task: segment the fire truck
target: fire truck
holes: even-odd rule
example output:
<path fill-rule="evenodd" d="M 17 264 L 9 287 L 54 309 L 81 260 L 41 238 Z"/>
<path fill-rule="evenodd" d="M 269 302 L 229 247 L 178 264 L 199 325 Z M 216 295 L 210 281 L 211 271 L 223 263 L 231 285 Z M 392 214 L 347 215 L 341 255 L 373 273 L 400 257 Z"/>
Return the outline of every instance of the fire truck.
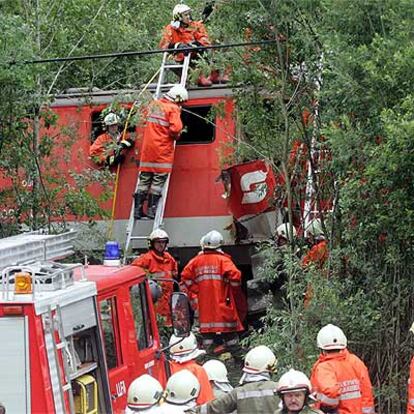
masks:
<path fill-rule="evenodd" d="M 166 362 L 162 352 L 150 290 L 144 271 L 137 266 L 112 266 L 72 264 L 63 264 L 51 260 L 64 257 L 72 253 L 72 242 L 76 233 L 72 231 L 59 235 L 25 234 L 0 240 L 0 266 L 1 272 L 0 295 L 0 369 L 2 373 L 0 381 L 0 401 L 9 413 L 69 413 L 74 414 L 123 413 L 126 406 L 127 390 L 129 385 L 137 376 L 147 373 L 166 383 Z M 184 293 L 177 293 L 172 298 L 173 315 L 185 316 L 179 322 L 180 335 L 185 336 L 189 329 L 185 312 L 189 309 Z"/>

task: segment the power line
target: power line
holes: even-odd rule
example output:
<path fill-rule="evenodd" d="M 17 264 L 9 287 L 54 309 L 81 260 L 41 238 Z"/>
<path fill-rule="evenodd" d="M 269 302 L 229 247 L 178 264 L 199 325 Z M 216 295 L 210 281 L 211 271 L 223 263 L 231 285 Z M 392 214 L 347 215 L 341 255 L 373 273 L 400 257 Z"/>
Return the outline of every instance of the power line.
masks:
<path fill-rule="evenodd" d="M 132 51 L 103 54 L 90 55 L 67 57 L 60 57 L 44 59 L 17 61 L 11 61 L 6 64 L 11 65 L 24 65 L 31 64 L 54 63 L 72 61 L 95 60 L 102 59 L 128 57 L 138 57 L 159 54 L 167 52 L 169 53 L 186 52 L 192 51 L 193 52 L 198 52 L 211 49 L 218 49 L 233 48 L 247 46 L 270 45 L 276 43 L 278 40 L 263 40 L 261 41 L 236 43 L 230 44 L 223 44 L 207 46 L 190 47 L 177 49 L 172 48 L 168 49 L 159 49 L 143 51 Z"/>

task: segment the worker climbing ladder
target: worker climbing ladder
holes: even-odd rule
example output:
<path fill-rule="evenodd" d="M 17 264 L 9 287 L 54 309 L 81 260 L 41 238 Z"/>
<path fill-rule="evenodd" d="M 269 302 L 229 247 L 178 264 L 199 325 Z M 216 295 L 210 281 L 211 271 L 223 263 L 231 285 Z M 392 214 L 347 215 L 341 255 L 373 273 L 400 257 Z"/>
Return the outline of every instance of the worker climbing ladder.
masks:
<path fill-rule="evenodd" d="M 159 99 L 166 90 L 177 84 L 185 88 L 186 86 L 190 61 L 191 55 L 187 54 L 182 63 L 177 62 L 171 63 L 169 60 L 169 54 L 164 52 L 158 78 L 154 99 Z M 132 241 L 137 240 L 145 240 L 148 236 L 145 234 L 140 234 L 134 235 L 134 231 L 137 226 L 135 222 L 140 221 L 134 218 L 134 203 L 132 203 L 131 209 L 126 231 L 126 240 L 124 254 L 124 263 L 131 246 Z M 168 195 L 170 175 L 169 173 L 167 179 L 163 187 L 161 197 L 158 203 L 155 216 L 153 223 L 152 230 L 162 227 L 166 202 Z M 168 71 L 180 72 L 180 79 L 179 83 L 171 83 L 165 82 Z M 139 184 L 139 174 L 138 174 L 134 192 L 137 193 Z M 175 148 L 175 141 L 174 143 L 174 150 Z"/>

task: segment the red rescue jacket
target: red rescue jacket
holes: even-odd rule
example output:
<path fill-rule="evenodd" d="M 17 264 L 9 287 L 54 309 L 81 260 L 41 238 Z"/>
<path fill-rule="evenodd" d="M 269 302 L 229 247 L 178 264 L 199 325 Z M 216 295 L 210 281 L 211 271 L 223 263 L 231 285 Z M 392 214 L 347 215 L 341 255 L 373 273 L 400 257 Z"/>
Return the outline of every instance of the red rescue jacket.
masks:
<path fill-rule="evenodd" d="M 104 134 L 99 135 L 97 139 L 91 144 L 89 151 L 89 155 L 93 161 L 99 164 L 104 164 L 108 156 L 113 155 L 117 143 L 116 139 L 107 133 L 102 133 Z"/>
<path fill-rule="evenodd" d="M 411 360 L 410 366 L 410 370 L 408 384 L 408 391 L 407 410 L 407 414 L 414 414 L 414 356 Z"/>
<path fill-rule="evenodd" d="M 186 369 L 193 373 L 197 378 L 200 384 L 200 393 L 196 400 L 198 406 L 199 405 L 204 404 L 214 399 L 214 394 L 209 380 L 206 372 L 204 368 L 198 364 L 193 360 L 191 360 L 183 363 L 179 363 L 174 361 L 170 361 L 171 375 L 181 370 Z"/>
<path fill-rule="evenodd" d="M 166 26 L 163 31 L 162 38 L 159 45 L 161 49 L 165 49 L 174 48 L 175 43 L 183 43 L 187 44 L 191 42 L 197 42 L 204 46 L 208 46 L 211 44 L 208 35 L 207 31 L 204 25 L 201 21 L 192 21 L 187 27 L 183 27 L 175 28 L 170 24 Z M 180 61 L 184 60 L 184 53 L 179 53 L 174 56 L 176 61 Z"/>
<path fill-rule="evenodd" d="M 164 98 L 162 98 L 151 103 L 148 110 L 148 114 L 144 131 L 141 152 L 139 171 L 159 173 L 170 173 L 172 169 L 174 157 L 174 140 L 178 139 L 183 127 L 181 119 L 181 109 L 177 104 Z"/>
<path fill-rule="evenodd" d="M 137 257 L 132 263 L 132 265 L 139 266 L 143 268 L 147 272 L 150 277 L 157 278 L 164 278 L 175 279 L 177 276 L 178 269 L 176 260 L 166 251 L 162 256 L 157 255 L 153 250 L 149 250 L 148 252 Z M 166 318 L 165 326 L 172 326 L 171 320 L 170 301 L 170 297 L 173 291 L 173 282 L 159 282 L 162 289 L 162 295 L 155 305 L 155 309 L 158 314 Z"/>
<path fill-rule="evenodd" d="M 236 267 L 229 256 L 218 251 L 207 251 L 201 252 L 186 265 L 181 274 L 181 280 L 189 291 L 197 295 L 198 303 L 200 330 L 201 333 L 234 332 L 244 330 L 238 314 L 232 287 L 240 287 L 241 273 Z"/>
<path fill-rule="evenodd" d="M 305 267 L 311 264 L 315 264 L 318 268 L 322 268 L 326 262 L 329 254 L 328 249 L 328 244 L 326 240 L 322 240 L 322 241 L 312 247 L 303 259 L 301 264 Z"/>
<path fill-rule="evenodd" d="M 311 380 L 313 391 L 316 391 L 318 400 L 320 405 L 337 409 L 338 414 L 375 414 L 375 409 L 371 383 L 367 367 L 357 356 L 345 349 L 335 353 L 325 354 L 321 354 L 318 360 L 313 366 L 311 374 Z"/>

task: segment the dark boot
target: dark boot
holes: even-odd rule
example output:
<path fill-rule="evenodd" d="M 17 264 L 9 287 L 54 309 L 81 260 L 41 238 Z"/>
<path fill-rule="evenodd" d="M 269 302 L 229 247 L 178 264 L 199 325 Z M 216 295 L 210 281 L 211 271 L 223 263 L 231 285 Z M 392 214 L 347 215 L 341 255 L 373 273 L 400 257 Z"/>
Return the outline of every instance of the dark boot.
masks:
<path fill-rule="evenodd" d="M 147 193 L 138 191 L 138 192 L 134 194 L 134 218 L 135 220 L 139 220 L 147 217 L 144 212 L 143 209 L 143 205 L 147 197 Z"/>
<path fill-rule="evenodd" d="M 154 220 L 157 209 L 158 203 L 161 197 L 161 195 L 151 194 L 149 194 L 148 204 L 147 217 Z"/>

